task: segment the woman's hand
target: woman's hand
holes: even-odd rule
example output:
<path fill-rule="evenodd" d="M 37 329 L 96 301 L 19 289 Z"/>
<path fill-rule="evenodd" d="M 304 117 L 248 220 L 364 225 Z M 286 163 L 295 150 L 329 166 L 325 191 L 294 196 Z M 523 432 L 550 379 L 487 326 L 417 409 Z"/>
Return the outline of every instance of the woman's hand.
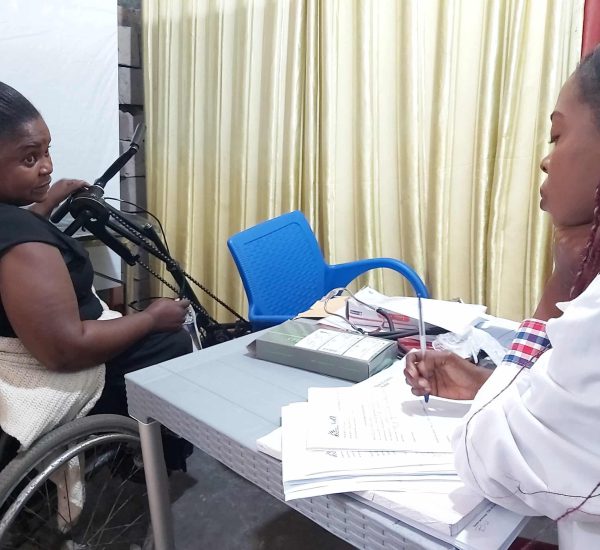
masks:
<path fill-rule="evenodd" d="M 585 248 L 589 238 L 591 229 L 591 224 L 566 227 L 555 227 L 554 233 L 553 246 L 554 272 L 564 284 L 570 288 L 574 282 L 574 278 L 580 268 Z"/>
<path fill-rule="evenodd" d="M 44 217 L 48 218 L 54 209 L 69 196 L 78 190 L 89 187 L 88 183 L 82 180 L 74 179 L 60 179 L 51 186 L 44 200 L 31 206 L 29 209 L 34 212 Z"/>
<path fill-rule="evenodd" d="M 189 300 L 175 300 L 167 298 L 162 298 L 152 302 L 143 312 L 151 316 L 153 320 L 153 325 L 152 332 L 173 332 L 181 329 L 184 322 L 188 307 L 190 304 Z"/>
<path fill-rule="evenodd" d="M 552 273 L 545 285 L 537 308 L 534 314 L 534 318 L 546 321 L 551 318 L 558 317 L 563 313 L 556 306 L 557 302 L 569 301 L 575 278 L 581 266 L 585 249 L 591 230 L 590 224 L 575 226 L 566 226 L 554 227 L 553 252 L 554 268 Z"/>
<path fill-rule="evenodd" d="M 423 352 L 417 351 L 406 354 L 406 365 L 404 372 L 407 382 L 412 388 L 412 394 L 422 396 L 426 394 L 453 399 L 462 399 L 469 400 L 474 398 L 476 393 L 491 374 L 489 369 L 479 367 L 451 352 L 429 351 L 425 352 L 423 360 Z"/>

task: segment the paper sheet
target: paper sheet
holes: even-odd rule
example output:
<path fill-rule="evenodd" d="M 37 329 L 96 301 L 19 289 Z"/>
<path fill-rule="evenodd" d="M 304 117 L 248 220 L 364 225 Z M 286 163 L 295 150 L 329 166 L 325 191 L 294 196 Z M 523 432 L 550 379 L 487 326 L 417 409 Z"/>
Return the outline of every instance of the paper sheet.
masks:
<path fill-rule="evenodd" d="M 471 304 L 465 304 L 458 302 L 428 299 L 422 299 L 422 308 L 423 318 L 425 322 L 458 334 L 463 334 L 482 319 L 487 308 L 483 305 Z M 382 307 L 389 311 L 416 319 L 419 319 L 418 308 L 418 299 L 411 297 L 388 297 L 368 287 L 359 290 L 355 295 L 359 300 L 375 307 Z M 348 324 L 338 317 L 331 316 L 325 318 L 323 322 L 339 327 L 348 329 Z M 372 327 L 366 327 L 367 331 L 372 330 Z M 340 313 L 344 313 L 343 309 Z"/>
<path fill-rule="evenodd" d="M 398 376 L 403 369 L 403 361 L 387 376 L 382 376 L 378 385 L 361 385 L 345 388 L 310 388 L 308 394 L 310 406 L 310 429 L 307 436 L 307 448 L 312 449 L 342 449 L 384 451 L 438 452 L 448 453 L 452 451 L 450 440 L 452 434 L 469 408 L 468 404 L 447 400 L 430 400 L 429 404 L 425 404 L 424 400 L 413 395 L 403 376 Z"/>
<path fill-rule="evenodd" d="M 307 420 L 308 403 L 295 403 L 282 408 L 282 477 L 285 499 L 304 498 L 318 495 L 359 490 L 377 490 L 385 487 L 389 488 L 390 483 L 418 478 L 424 481 L 436 482 L 448 479 L 458 479 L 452 462 L 451 454 L 443 453 L 422 454 L 394 452 L 365 452 L 337 450 L 311 450 L 306 448 Z"/>

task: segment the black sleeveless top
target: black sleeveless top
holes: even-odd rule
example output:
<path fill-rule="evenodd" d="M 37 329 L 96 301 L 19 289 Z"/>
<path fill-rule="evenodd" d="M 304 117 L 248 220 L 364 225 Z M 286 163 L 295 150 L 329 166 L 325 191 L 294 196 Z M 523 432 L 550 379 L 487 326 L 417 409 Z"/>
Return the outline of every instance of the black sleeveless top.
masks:
<path fill-rule="evenodd" d="M 73 285 L 77 299 L 81 320 L 90 320 L 97 319 L 102 314 L 102 306 L 92 291 L 93 275 L 93 268 L 86 250 L 78 241 L 64 234 L 46 219 L 30 211 L 14 206 L 0 203 L 0 257 L 13 246 L 29 242 L 41 242 L 54 246 L 59 249 L 68 269 Z M 2 304 L 2 290 L 0 287 L 0 336 L 14 337 L 16 336 L 9 322 Z M 45 266 L 32 266 L 32 269 L 43 269 Z"/>

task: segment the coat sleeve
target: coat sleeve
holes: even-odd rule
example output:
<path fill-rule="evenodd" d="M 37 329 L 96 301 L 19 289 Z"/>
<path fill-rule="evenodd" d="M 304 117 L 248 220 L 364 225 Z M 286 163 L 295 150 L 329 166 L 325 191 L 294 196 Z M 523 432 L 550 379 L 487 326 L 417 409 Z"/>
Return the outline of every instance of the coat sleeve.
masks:
<path fill-rule="evenodd" d="M 569 518 L 579 521 L 600 521 L 600 439 L 598 435 L 600 422 L 600 278 L 597 277 L 584 293 L 568 305 L 563 316 L 548 323 L 547 330 L 553 349 L 545 352 L 530 370 L 511 364 L 501 364 L 481 390 L 464 422 L 453 436 L 456 468 L 466 484 L 481 491 L 488 499 L 516 512 L 528 515 L 544 515 L 555 519 L 574 508 Z"/>

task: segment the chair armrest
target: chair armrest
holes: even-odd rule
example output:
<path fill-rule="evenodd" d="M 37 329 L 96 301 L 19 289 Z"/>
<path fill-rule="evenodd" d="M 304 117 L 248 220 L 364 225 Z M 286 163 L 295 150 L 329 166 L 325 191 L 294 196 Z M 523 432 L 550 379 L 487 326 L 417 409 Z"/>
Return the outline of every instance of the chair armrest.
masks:
<path fill-rule="evenodd" d="M 402 261 L 392 258 L 375 258 L 371 259 L 366 259 L 340 264 L 328 266 L 327 280 L 328 288 L 343 287 L 347 286 L 350 282 L 359 276 L 370 270 L 378 268 L 386 268 L 394 270 L 405 277 L 414 289 L 416 295 L 425 298 L 429 297 L 428 289 L 420 277 L 412 267 Z"/>
<path fill-rule="evenodd" d="M 254 332 L 280 324 L 288 320 L 293 317 L 282 315 L 257 315 L 250 313 L 249 316 L 249 320 L 251 324 L 253 333 Z"/>

